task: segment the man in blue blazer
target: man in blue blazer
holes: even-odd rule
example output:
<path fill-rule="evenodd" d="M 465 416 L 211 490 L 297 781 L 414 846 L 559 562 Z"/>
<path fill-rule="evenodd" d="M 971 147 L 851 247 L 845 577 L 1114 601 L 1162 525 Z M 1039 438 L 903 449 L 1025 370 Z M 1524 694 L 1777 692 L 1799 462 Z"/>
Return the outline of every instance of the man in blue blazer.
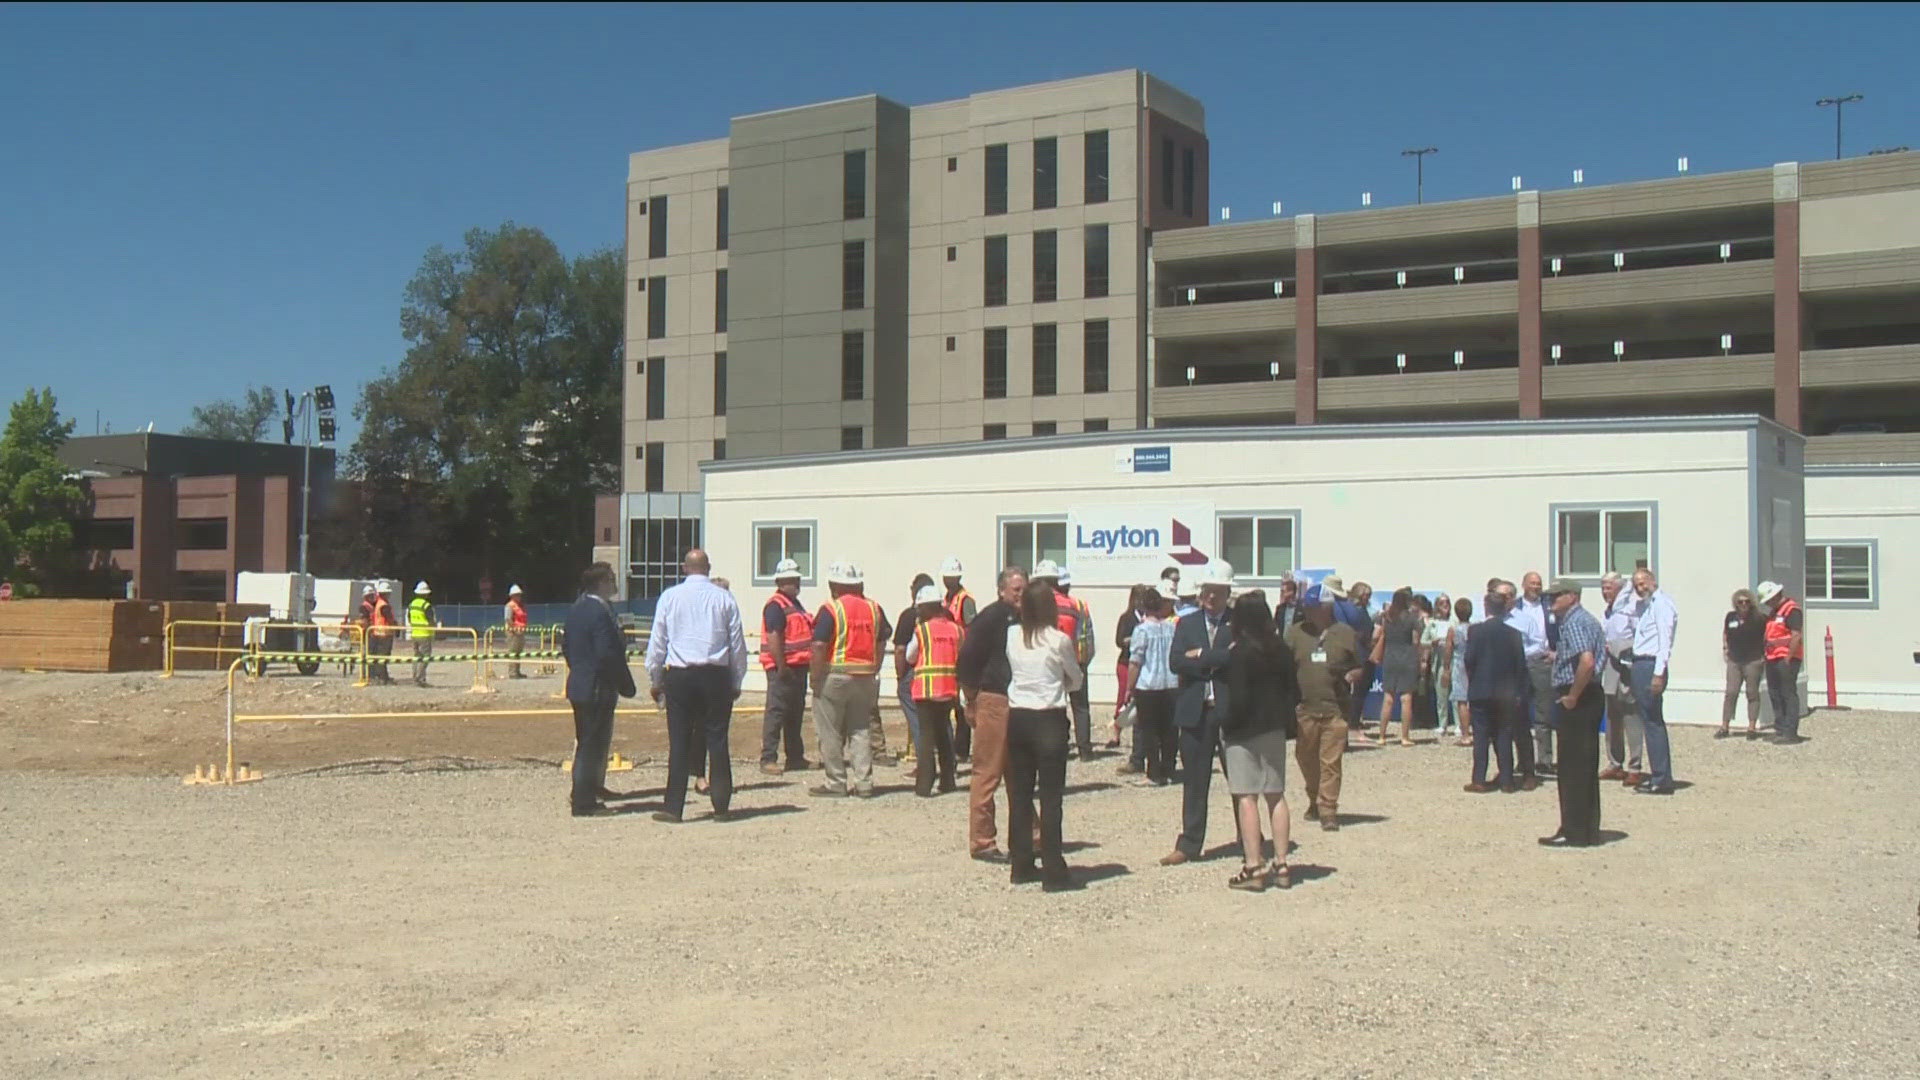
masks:
<path fill-rule="evenodd" d="M 569 612 L 564 626 L 563 651 L 568 667 L 565 692 L 574 713 L 576 740 L 572 771 L 571 812 L 576 817 L 612 814 L 599 800 L 603 791 L 617 698 L 636 696 L 637 688 L 628 664 L 624 634 L 609 601 L 617 592 L 615 573 L 610 564 L 597 561 L 582 574 L 581 592 Z"/>
<path fill-rule="evenodd" d="M 1183 828 L 1173 852 L 1159 860 L 1163 866 L 1179 865 L 1199 858 L 1203 851 L 1210 784 L 1218 741 L 1219 718 L 1227 713 L 1227 670 L 1232 635 L 1227 623 L 1227 607 L 1232 585 L 1232 566 L 1224 562 L 1214 562 L 1204 569 L 1199 581 L 1199 610 L 1178 619 L 1170 651 L 1170 667 L 1181 683 L 1176 693 L 1174 719 L 1178 733 L 1183 785 Z"/>

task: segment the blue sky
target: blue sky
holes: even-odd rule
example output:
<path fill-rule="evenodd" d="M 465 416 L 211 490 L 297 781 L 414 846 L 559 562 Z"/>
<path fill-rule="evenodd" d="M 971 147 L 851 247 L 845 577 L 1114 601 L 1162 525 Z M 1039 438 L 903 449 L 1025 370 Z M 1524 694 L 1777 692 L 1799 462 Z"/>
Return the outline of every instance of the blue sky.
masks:
<path fill-rule="evenodd" d="M 1412 169 L 1399 150 L 1429 144 L 1428 200 L 1503 194 L 1517 173 L 1532 187 L 1567 187 L 1577 166 L 1592 184 L 1670 175 L 1681 154 L 1697 174 L 1832 156 L 1833 116 L 1813 100 L 1859 90 L 1867 100 L 1847 108 L 1847 152 L 1920 142 L 1920 80 L 1912 75 L 1920 8 L 1908 5 L 984 5 L 570 6 L 530 7 L 0 7 L 0 393 L 12 401 L 26 385 L 51 385 L 81 427 L 178 429 L 194 404 L 258 383 L 333 386 L 344 402 L 405 352 L 397 323 L 401 292 L 428 247 L 507 220 L 541 227 L 571 254 L 620 242 L 625 158 L 630 151 L 724 135 L 729 116 L 874 91 L 911 105 L 1019 84 L 1130 67 L 1149 69 L 1206 104 L 1215 203 L 1245 217 L 1354 208 L 1369 189 L 1376 207 L 1412 201 Z"/>

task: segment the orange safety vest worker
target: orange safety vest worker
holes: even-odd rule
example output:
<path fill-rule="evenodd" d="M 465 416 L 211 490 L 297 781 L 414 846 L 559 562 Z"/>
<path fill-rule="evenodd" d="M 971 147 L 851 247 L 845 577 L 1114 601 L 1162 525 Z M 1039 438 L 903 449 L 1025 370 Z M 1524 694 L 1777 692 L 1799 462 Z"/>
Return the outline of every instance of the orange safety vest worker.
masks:
<path fill-rule="evenodd" d="M 371 615 L 370 626 L 374 628 L 391 627 L 397 626 L 397 621 L 394 617 L 389 603 L 384 596 L 376 594 L 375 601 Z M 382 633 L 376 630 L 375 636 L 391 636 L 390 632 Z"/>
<path fill-rule="evenodd" d="M 1765 647 L 1764 658 L 1768 661 L 1798 660 L 1804 657 L 1804 640 L 1796 647 L 1792 642 L 1794 631 L 1788 624 L 1789 617 L 1799 612 L 1799 606 L 1791 599 L 1783 598 L 1777 609 L 1769 618 L 1765 627 Z"/>
<path fill-rule="evenodd" d="M 953 701 L 958 697 L 957 664 L 963 633 L 956 620 L 937 618 L 919 620 L 915 629 L 918 657 L 911 684 L 911 694 L 914 701 Z"/>
<path fill-rule="evenodd" d="M 1090 616 L 1084 605 L 1078 600 L 1056 589 L 1055 594 L 1057 609 L 1057 628 L 1075 643 L 1077 657 L 1083 669 L 1090 657 L 1085 654 L 1084 643 L 1086 639 L 1081 629 Z"/>
<path fill-rule="evenodd" d="M 783 593 L 775 592 L 771 603 L 780 607 L 786 616 L 782 633 L 786 667 L 803 669 L 809 666 L 814 619 L 797 601 Z M 770 648 L 770 640 L 763 635 L 760 648 L 760 662 L 765 671 L 774 671 L 775 663 Z"/>
<path fill-rule="evenodd" d="M 523 630 L 528 626 L 528 611 L 517 597 L 508 599 L 507 610 L 509 618 L 509 624 L 512 629 Z"/>
<path fill-rule="evenodd" d="M 965 615 L 965 611 L 968 604 L 974 602 L 970 593 L 963 587 L 947 598 L 944 606 L 955 624 L 959 627 L 964 628 L 967 622 Z"/>
<path fill-rule="evenodd" d="M 831 673 L 870 676 L 878 673 L 877 612 L 872 602 L 858 594 L 846 594 L 829 601 L 824 610 L 833 613 L 834 635 L 829 655 Z"/>

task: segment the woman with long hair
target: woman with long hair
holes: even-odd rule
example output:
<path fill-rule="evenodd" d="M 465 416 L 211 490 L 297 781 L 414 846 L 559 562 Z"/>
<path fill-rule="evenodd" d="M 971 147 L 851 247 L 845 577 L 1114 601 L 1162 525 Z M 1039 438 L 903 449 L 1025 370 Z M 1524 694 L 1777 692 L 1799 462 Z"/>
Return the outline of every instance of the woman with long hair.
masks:
<path fill-rule="evenodd" d="M 1742 687 L 1746 695 L 1747 739 L 1758 739 L 1758 718 L 1761 680 L 1764 667 L 1764 634 L 1767 617 L 1759 611 L 1752 591 L 1743 587 L 1732 594 L 1731 609 L 1725 617 L 1723 633 L 1723 659 L 1727 665 L 1721 722 L 1714 738 L 1728 737 Z"/>
<path fill-rule="evenodd" d="M 1379 712 L 1380 730 L 1374 745 L 1385 746 L 1392 707 L 1397 700 L 1399 706 L 1400 746 L 1414 746 L 1411 730 L 1414 696 L 1418 683 L 1420 662 L 1419 616 L 1413 605 L 1413 590 L 1403 586 L 1394 593 L 1373 644 L 1372 659 L 1380 668 L 1383 691 Z"/>
<path fill-rule="evenodd" d="M 1450 628 L 1447 646 L 1448 662 L 1451 670 L 1448 706 L 1457 716 L 1460 735 L 1457 746 L 1473 746 L 1471 716 L 1468 694 L 1468 681 L 1465 663 L 1467 637 L 1473 610 L 1471 601 L 1464 597 L 1454 602 L 1455 620 Z"/>
<path fill-rule="evenodd" d="M 1058 629 L 1059 608 L 1050 581 L 1032 581 L 1021 594 L 1018 627 L 1009 627 L 1005 648 L 1010 670 L 1008 726 L 1005 778 L 1010 803 L 1008 831 L 1012 884 L 1042 881 L 1044 891 L 1055 892 L 1081 887 L 1070 875 L 1062 853 L 1062 811 L 1069 737 L 1068 695 L 1084 683 L 1073 640 Z M 1039 798 L 1040 832 L 1039 867 L 1035 866 L 1032 817 L 1036 790 Z"/>
<path fill-rule="evenodd" d="M 1154 594 L 1150 586 L 1136 584 L 1131 587 L 1127 606 L 1120 616 L 1116 626 L 1115 639 L 1119 652 L 1116 671 L 1117 681 L 1117 694 L 1106 749 L 1118 749 L 1121 744 L 1120 719 L 1131 696 L 1132 688 L 1128 677 L 1131 638 Z M 1142 749 L 1137 739 L 1128 762 L 1118 770 L 1123 773 L 1136 773 L 1144 771 Z"/>
<path fill-rule="evenodd" d="M 1446 650 L 1451 622 L 1452 604 L 1448 594 L 1442 593 L 1430 604 L 1422 608 L 1423 618 L 1421 638 L 1423 661 L 1423 680 L 1434 709 L 1436 742 L 1443 742 L 1454 726 L 1454 717 L 1448 701 L 1447 687 L 1450 671 L 1447 663 Z"/>
<path fill-rule="evenodd" d="M 1256 589 L 1238 598 L 1228 623 L 1233 636 L 1228 669 L 1227 711 L 1221 725 L 1226 774 L 1235 809 L 1244 866 L 1228 882 L 1230 888 L 1258 892 L 1275 883 L 1282 889 L 1289 887 L 1290 811 L 1284 798 L 1288 738 L 1294 734 L 1299 693 L 1293 655 L 1282 643 L 1264 594 Z M 1271 826 L 1275 857 L 1269 866 L 1264 859 L 1260 803 L 1264 797 Z"/>

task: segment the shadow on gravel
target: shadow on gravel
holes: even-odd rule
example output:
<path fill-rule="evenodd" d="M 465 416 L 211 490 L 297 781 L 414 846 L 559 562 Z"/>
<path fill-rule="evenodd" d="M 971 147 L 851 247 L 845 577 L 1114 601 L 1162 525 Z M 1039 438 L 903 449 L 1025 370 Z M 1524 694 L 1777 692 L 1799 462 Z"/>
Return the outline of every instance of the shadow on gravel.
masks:
<path fill-rule="evenodd" d="M 1294 863 L 1289 866 L 1292 883 L 1296 886 L 1324 879 L 1336 873 L 1337 869 L 1333 867 L 1314 864 Z"/>
<path fill-rule="evenodd" d="M 1098 842 L 1079 840 L 1077 841 L 1065 841 L 1060 846 L 1060 850 L 1064 854 L 1099 848 L 1101 846 Z"/>
<path fill-rule="evenodd" d="M 617 805 L 608 805 L 615 815 L 625 816 L 666 810 L 665 801 L 651 801 L 649 802 L 624 802 Z"/>
<path fill-rule="evenodd" d="M 898 784 L 886 785 L 876 784 L 873 790 L 873 797 L 877 798 L 901 794 L 912 794 L 915 790 L 913 784 Z"/>
<path fill-rule="evenodd" d="M 1242 856 L 1242 847 L 1238 841 L 1233 841 L 1204 850 L 1196 861 L 1211 861 L 1229 856 L 1238 858 Z"/>
<path fill-rule="evenodd" d="M 1109 790 L 1119 787 L 1117 783 L 1105 781 L 1093 781 L 1066 785 L 1062 790 L 1064 795 L 1074 795 Z"/>
<path fill-rule="evenodd" d="M 792 786 L 800 782 L 798 778 L 787 780 L 765 780 L 742 784 L 736 784 L 733 789 L 736 793 L 740 792 L 772 789 Z M 661 789 L 663 794 L 665 789 Z"/>
<path fill-rule="evenodd" d="M 1390 820 L 1387 816 L 1381 815 L 1340 813 L 1337 817 L 1338 823 L 1342 826 L 1378 824 Z"/>
<path fill-rule="evenodd" d="M 657 788 L 641 789 L 624 792 L 614 792 L 603 797 L 603 801 L 612 802 L 620 802 L 632 800 L 663 797 L 666 792 L 665 786 Z"/>
<path fill-rule="evenodd" d="M 1623 831 L 1602 829 L 1596 833 L 1596 838 L 1593 846 L 1604 846 L 1628 839 L 1630 834 Z"/>
<path fill-rule="evenodd" d="M 1104 863 L 1090 866 L 1070 867 L 1072 875 L 1077 880 L 1086 884 L 1091 884 L 1110 879 L 1129 875 L 1132 871 L 1124 865 L 1116 863 Z"/>
<path fill-rule="evenodd" d="M 792 804 L 776 804 L 767 806 L 737 807 L 730 810 L 727 821 L 720 823 L 729 824 L 751 819 L 803 812 L 803 807 Z M 713 821 L 710 816 L 701 820 Z"/>

